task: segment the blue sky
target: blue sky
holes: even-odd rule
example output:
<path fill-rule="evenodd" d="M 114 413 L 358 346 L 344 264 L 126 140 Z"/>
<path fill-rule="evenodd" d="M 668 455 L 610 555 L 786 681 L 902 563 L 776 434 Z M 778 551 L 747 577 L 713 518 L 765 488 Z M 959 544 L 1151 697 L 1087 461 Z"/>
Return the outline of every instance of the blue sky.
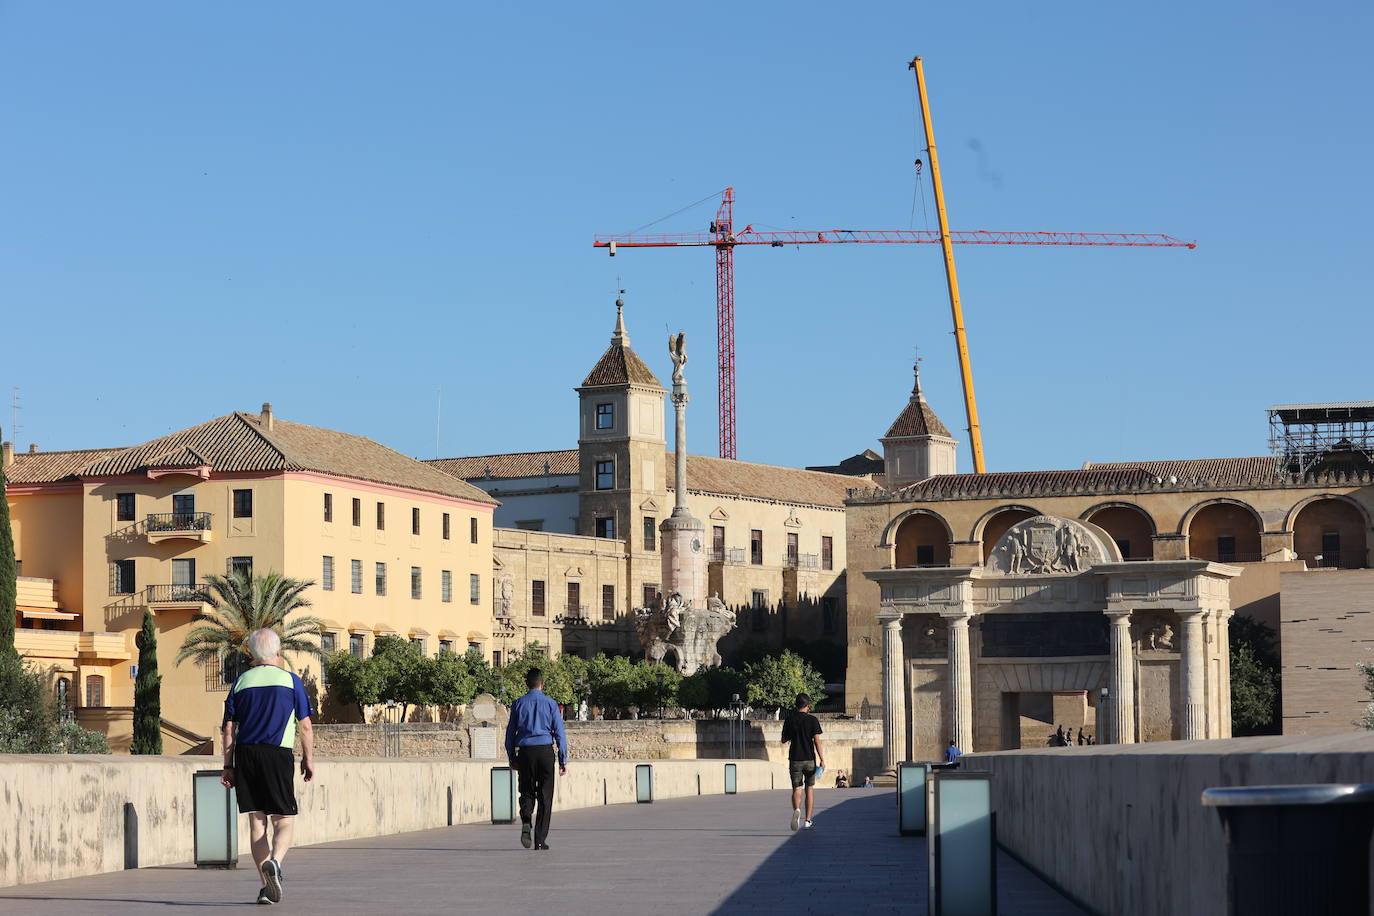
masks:
<path fill-rule="evenodd" d="M 1198 249 L 957 249 L 989 469 L 1075 468 L 1083 461 L 1264 454 L 1267 405 L 1290 401 L 1371 399 L 1367 220 L 1370 207 L 1367 41 L 1374 12 L 1362 3 L 1047 4 L 775 3 L 716 5 L 0 2 L 0 305 L 6 342 L 0 403 L 21 387 L 19 447 L 70 448 L 129 444 L 270 399 L 281 417 L 361 433 L 420 458 L 436 454 L 436 389 L 444 390 L 438 452 L 448 456 L 574 446 L 577 437 L 574 388 L 608 343 L 618 276 L 636 349 L 666 379 L 665 330 L 688 332 L 694 452 L 715 453 L 715 284 L 710 250 L 593 251 L 593 234 L 629 230 L 733 184 L 738 223 L 790 229 L 933 226 L 933 205 L 913 205 L 914 114 L 910 56 L 923 55 L 953 228 L 1162 232 L 1198 241 Z M 938 247 L 837 246 L 737 251 L 740 458 L 783 464 L 827 463 L 876 444 L 909 392 L 912 346 L 921 346 L 928 398 L 953 430 L 964 422 Z M 661 224 L 668 231 L 701 231 L 714 212 L 708 204 Z"/>

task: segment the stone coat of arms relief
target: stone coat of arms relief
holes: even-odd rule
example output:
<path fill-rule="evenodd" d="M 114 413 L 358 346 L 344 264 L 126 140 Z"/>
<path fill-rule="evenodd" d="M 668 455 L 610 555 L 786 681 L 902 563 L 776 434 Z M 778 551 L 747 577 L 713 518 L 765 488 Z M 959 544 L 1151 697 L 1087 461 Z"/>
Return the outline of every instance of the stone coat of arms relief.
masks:
<path fill-rule="evenodd" d="M 1037 516 L 1016 524 L 1005 533 L 991 552 L 986 565 L 990 570 L 1011 576 L 1065 574 L 1082 572 L 1094 564 L 1119 561 L 1118 553 L 1100 531 L 1076 520 L 1047 516 Z"/>

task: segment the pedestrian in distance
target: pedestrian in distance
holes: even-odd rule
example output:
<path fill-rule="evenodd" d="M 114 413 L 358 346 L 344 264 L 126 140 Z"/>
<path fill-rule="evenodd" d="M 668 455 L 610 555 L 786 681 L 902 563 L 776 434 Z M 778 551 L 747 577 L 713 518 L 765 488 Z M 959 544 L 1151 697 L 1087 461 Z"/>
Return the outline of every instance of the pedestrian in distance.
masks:
<path fill-rule="evenodd" d="M 951 740 L 945 752 L 945 764 L 954 764 L 963 754 L 962 750 L 956 746 L 956 742 Z"/>
<path fill-rule="evenodd" d="M 793 811 L 790 826 L 793 832 L 802 827 L 807 830 L 814 829 L 814 787 L 819 767 L 824 769 L 824 752 L 820 737 L 822 729 L 818 719 L 809 713 L 812 700 L 809 695 L 802 693 L 795 698 L 795 710 L 784 720 L 781 738 L 782 742 L 789 745 L 789 771 L 792 788 L 791 803 Z M 805 792 L 805 816 L 803 825 L 802 804 L 803 788 Z"/>
<path fill-rule="evenodd" d="M 309 699 L 300 677 L 284 669 L 280 636 L 272 629 L 257 629 L 247 636 L 247 645 L 253 666 L 237 678 L 226 699 L 223 723 L 224 761 L 221 783 L 236 790 L 239 812 L 248 814 L 252 855 L 262 884 L 256 903 L 269 905 L 281 902 L 283 890 L 282 862 L 291 844 L 298 807 L 294 791 L 294 742 L 299 729 L 302 746 L 300 772 L 307 783 L 314 777 L 314 746 Z"/>
<path fill-rule="evenodd" d="M 539 668 L 531 668 L 526 675 L 527 693 L 513 702 L 505 738 L 505 749 L 510 766 L 518 773 L 522 845 L 527 849 L 548 850 L 547 837 L 550 826 L 555 784 L 555 743 L 559 776 L 567 773 L 567 740 L 559 705 L 543 692 L 544 676 Z"/>

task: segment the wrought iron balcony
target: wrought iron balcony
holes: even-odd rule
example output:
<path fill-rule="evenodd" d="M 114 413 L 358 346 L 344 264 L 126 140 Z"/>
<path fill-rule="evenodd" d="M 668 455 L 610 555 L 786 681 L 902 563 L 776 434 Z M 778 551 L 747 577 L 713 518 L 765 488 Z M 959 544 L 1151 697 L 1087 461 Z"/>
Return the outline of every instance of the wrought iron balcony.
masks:
<path fill-rule="evenodd" d="M 171 584 L 156 584 L 145 587 L 145 599 L 148 605 L 173 605 L 187 607 L 193 606 L 198 607 L 204 606 L 199 587 L 195 585 Z"/>
<path fill-rule="evenodd" d="M 145 532 L 148 539 L 153 542 L 174 539 L 187 539 L 199 541 L 203 543 L 211 540 L 212 526 L 212 514 L 207 512 L 172 512 L 150 514 L 146 517 Z"/>
<path fill-rule="evenodd" d="M 817 568 L 819 564 L 817 554 L 786 554 L 784 566 L 787 568 Z"/>
<path fill-rule="evenodd" d="M 721 562 L 733 565 L 744 565 L 746 562 L 745 550 L 742 548 L 726 548 L 722 550 L 713 550 L 711 556 L 711 562 Z"/>

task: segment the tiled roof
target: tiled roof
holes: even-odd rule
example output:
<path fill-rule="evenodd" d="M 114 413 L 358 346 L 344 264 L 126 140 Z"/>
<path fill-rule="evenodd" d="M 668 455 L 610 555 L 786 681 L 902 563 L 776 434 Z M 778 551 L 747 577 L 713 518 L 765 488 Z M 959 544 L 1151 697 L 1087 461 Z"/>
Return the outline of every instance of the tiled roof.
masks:
<path fill-rule="evenodd" d="M 14 463 L 5 474 L 6 482 L 16 484 L 49 483 L 67 480 L 75 480 L 77 472 L 92 462 L 103 460 L 124 450 L 119 448 L 54 451 L 31 453 L 16 453 Z"/>
<path fill-rule="evenodd" d="M 894 422 L 884 438 L 894 438 L 931 435 L 952 438 L 951 433 L 930 407 L 923 397 L 917 395 L 912 397 L 902 412 Z"/>
<path fill-rule="evenodd" d="M 836 465 L 830 466 L 807 466 L 807 470 L 854 476 L 867 476 L 884 474 L 885 464 L 883 457 L 870 448 L 862 453 L 844 459 Z"/>
<path fill-rule="evenodd" d="M 867 479 L 802 469 L 774 466 L 696 455 L 688 455 L 688 491 L 759 498 L 806 505 L 843 507 L 848 488 L 872 483 Z M 671 492 L 676 487 L 676 470 L 673 452 L 667 452 L 667 486 Z"/>
<path fill-rule="evenodd" d="M 176 467 L 206 464 L 219 473 L 306 470 L 490 503 L 495 501 L 480 489 L 367 438 L 276 418 L 270 431 L 264 428 L 260 416 L 238 412 L 130 448 L 106 451 L 80 469 L 80 477 L 97 477 L 133 473 L 149 467 Z"/>
<path fill-rule="evenodd" d="M 1282 459 L 1276 456 L 1194 459 L 1130 462 L 1085 463 L 1085 470 L 1114 470 L 1128 468 L 1141 468 L 1153 477 L 1176 478 L 1182 483 L 1214 483 L 1218 484 L 1252 482 L 1258 479 L 1275 478 L 1283 474 Z"/>
<path fill-rule="evenodd" d="M 1139 487 L 1153 480 L 1154 476 L 1136 465 L 1106 470 L 1075 470 L 1008 472 L 973 474 L 938 475 L 900 489 L 896 492 L 907 498 L 933 499 L 986 496 L 1003 496 L 1021 493 L 1064 494 Z"/>
<path fill-rule="evenodd" d="M 543 476 L 547 474 L 556 475 L 575 475 L 579 473 L 577 448 L 567 450 L 545 451 L 436 459 L 425 463 L 455 477 L 467 480 L 483 478 L 504 479 Z"/>
<path fill-rule="evenodd" d="M 582 383 L 582 387 L 592 387 L 627 384 L 636 384 L 649 386 L 662 387 L 658 379 L 633 349 L 615 339 Z"/>

